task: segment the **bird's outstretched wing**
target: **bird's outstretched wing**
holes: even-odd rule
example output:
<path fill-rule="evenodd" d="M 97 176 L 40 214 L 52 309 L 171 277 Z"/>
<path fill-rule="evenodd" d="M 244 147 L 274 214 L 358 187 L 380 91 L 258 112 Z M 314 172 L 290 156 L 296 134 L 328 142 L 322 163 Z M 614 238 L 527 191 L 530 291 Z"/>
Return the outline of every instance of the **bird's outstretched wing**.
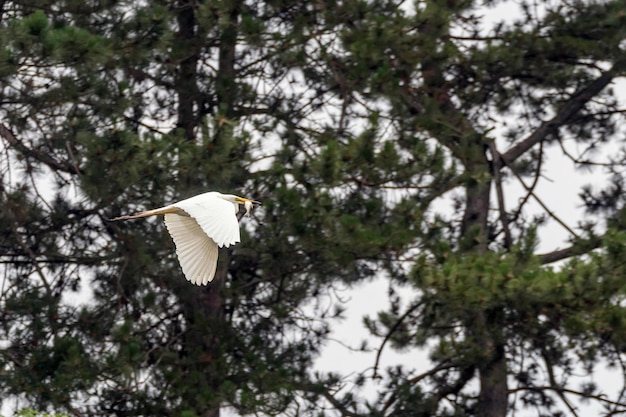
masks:
<path fill-rule="evenodd" d="M 175 244 L 178 258 L 186 279 L 197 285 L 205 285 L 213 279 L 215 275 L 218 255 L 218 247 L 228 247 L 240 241 L 240 231 L 236 213 L 239 207 L 233 196 L 227 195 L 230 199 L 225 199 L 223 195 L 214 192 L 210 192 L 195 196 L 171 205 L 130 215 L 118 217 L 110 220 L 124 220 L 164 214 L 166 226 Z M 247 210 L 251 209 L 248 204 Z"/>
<path fill-rule="evenodd" d="M 192 283 L 198 285 L 205 285 L 212 281 L 215 275 L 218 256 L 218 247 L 215 241 L 207 235 L 193 217 L 182 216 L 178 214 L 166 213 L 164 217 L 166 226 L 175 244 L 177 256 L 186 279 Z"/>
<path fill-rule="evenodd" d="M 218 197 L 208 196 L 206 194 L 193 197 L 171 205 L 181 209 L 196 221 L 203 231 L 220 247 L 228 247 L 236 243 L 240 242 L 240 233 L 239 224 L 236 215 L 237 205 Z"/>

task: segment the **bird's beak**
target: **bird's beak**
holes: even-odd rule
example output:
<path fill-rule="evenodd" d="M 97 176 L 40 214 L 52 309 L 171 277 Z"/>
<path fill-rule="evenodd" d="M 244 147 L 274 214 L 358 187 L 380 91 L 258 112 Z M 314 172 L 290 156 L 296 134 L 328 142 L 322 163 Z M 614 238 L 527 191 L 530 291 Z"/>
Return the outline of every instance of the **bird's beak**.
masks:
<path fill-rule="evenodd" d="M 263 204 L 259 201 L 249 199 L 241 197 L 236 197 L 236 201 L 241 204 L 246 205 L 246 204 L 250 204 L 254 207 L 262 205 Z"/>

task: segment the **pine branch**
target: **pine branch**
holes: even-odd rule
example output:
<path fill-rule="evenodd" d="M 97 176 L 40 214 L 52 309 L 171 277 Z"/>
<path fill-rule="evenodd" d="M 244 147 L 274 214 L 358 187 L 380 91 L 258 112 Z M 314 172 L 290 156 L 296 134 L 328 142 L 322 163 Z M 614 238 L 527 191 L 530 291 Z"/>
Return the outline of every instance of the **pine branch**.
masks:
<path fill-rule="evenodd" d="M 445 385 L 433 393 L 438 402 L 449 395 L 457 395 L 467 384 L 473 377 L 476 369 L 476 368 L 472 365 L 463 367 L 459 369 L 459 377 L 453 384 Z M 460 366 L 457 364 L 448 364 L 441 364 L 434 368 L 407 381 L 409 384 L 413 385 L 427 377 L 433 375 L 442 370 L 451 369 Z M 396 393 L 393 393 L 383 407 L 382 412 L 384 413 L 396 402 L 397 398 Z"/>
<path fill-rule="evenodd" d="M 343 417 L 365 417 L 364 415 L 350 410 L 328 390 L 324 384 L 318 383 L 312 383 L 308 382 L 306 383 L 295 383 L 294 387 L 299 390 L 316 394 L 323 396 L 341 415 Z"/>
<path fill-rule="evenodd" d="M 422 303 L 418 303 L 408 309 L 394 324 L 385 336 L 377 352 L 373 373 L 373 378 L 381 377 L 378 374 L 379 363 L 382 352 L 386 344 L 390 339 L 393 334 L 400 326 L 405 319 L 417 309 L 422 306 Z"/>
<path fill-rule="evenodd" d="M 414 385 L 428 377 L 434 375 L 442 370 L 446 370 L 458 367 L 458 364 L 446 362 L 445 363 L 441 363 L 425 372 L 414 377 L 406 381 L 409 384 Z M 381 411 L 383 414 L 396 402 L 398 395 L 397 391 L 392 393 L 386 402 Z"/>
<path fill-rule="evenodd" d="M 18 231 L 19 225 L 13 216 L 13 212 L 15 209 L 12 204 L 9 203 L 8 206 L 9 210 L 10 226 L 10 230 L 15 239 L 19 246 L 27 257 L 30 258 L 33 268 L 40 278 L 48 294 L 52 294 L 52 290 L 50 285 L 40 264 L 37 259 L 37 256 L 29 246 L 23 237 Z"/>
<path fill-rule="evenodd" d="M 55 171 L 60 171 L 72 174 L 80 174 L 81 172 L 80 168 L 74 164 L 70 163 L 59 162 L 46 153 L 30 148 L 22 143 L 5 124 L 0 123 L 0 136 L 4 138 L 8 143 L 11 146 L 26 155 L 34 158 L 43 163 Z"/>
<path fill-rule="evenodd" d="M 569 247 L 538 255 L 542 264 L 549 264 L 575 256 L 584 254 L 596 249 L 602 245 L 603 241 L 603 237 L 598 237 L 587 240 L 581 240 Z"/>
<path fill-rule="evenodd" d="M 617 74 L 615 68 L 602 73 L 602 75 L 585 87 L 573 94 L 570 100 L 561 107 L 553 118 L 544 122 L 530 135 L 501 155 L 501 158 L 504 164 L 509 165 L 523 155 L 536 144 L 543 140 L 552 133 L 569 122 L 573 116 L 585 106 L 588 102 L 605 88 L 610 83 Z"/>
<path fill-rule="evenodd" d="M 605 395 L 595 395 L 589 394 L 571 389 L 559 387 L 551 386 L 524 386 L 507 390 L 510 394 L 522 391 L 532 391 L 536 392 L 545 391 L 552 391 L 566 393 L 576 395 L 584 398 L 591 399 L 607 404 L 625 408 L 622 410 L 616 412 L 625 413 L 626 411 L 626 403 L 624 403 L 607 399 Z"/>

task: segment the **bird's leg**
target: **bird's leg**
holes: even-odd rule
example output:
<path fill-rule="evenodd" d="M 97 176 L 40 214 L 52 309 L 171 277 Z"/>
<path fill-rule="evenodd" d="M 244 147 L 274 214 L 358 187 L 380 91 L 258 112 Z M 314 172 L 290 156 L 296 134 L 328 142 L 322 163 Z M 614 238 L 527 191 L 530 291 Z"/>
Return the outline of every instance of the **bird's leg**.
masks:
<path fill-rule="evenodd" d="M 133 219 L 146 217 L 156 215 L 166 214 L 171 213 L 176 214 L 183 215 L 188 217 L 189 215 L 181 209 L 171 206 L 150 210 L 145 211 L 132 215 L 127 215 L 109 219 L 111 221 L 116 221 Z"/>

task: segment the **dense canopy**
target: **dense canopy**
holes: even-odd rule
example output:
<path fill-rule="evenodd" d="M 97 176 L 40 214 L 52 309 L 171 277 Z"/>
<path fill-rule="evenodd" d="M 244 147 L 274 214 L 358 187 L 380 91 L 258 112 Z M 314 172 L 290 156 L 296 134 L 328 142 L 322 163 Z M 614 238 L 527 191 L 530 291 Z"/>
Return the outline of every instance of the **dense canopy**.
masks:
<path fill-rule="evenodd" d="M 4 406 L 28 407 L 78 416 L 219 416 L 221 410 L 242 415 L 381 417 L 424 416 L 504 416 L 520 409 L 531 415 L 579 415 L 582 402 L 593 406 L 596 416 L 626 413 L 626 370 L 625 169 L 626 2 L 622 1 L 356 0 L 335 1 L 163 0 L 138 2 L 125 0 L 0 2 L 0 135 L 2 142 L 0 196 L 0 253 L 2 277 L 0 296 L 0 395 Z M 108 218 L 164 205 L 210 190 L 247 196 L 264 202 L 242 226 L 242 244 L 220 250 L 216 277 L 210 286 L 200 289 L 184 280 L 161 219 L 118 224 Z M 377 360 L 357 376 L 316 372 L 313 365 L 345 306 L 335 290 L 375 280 L 388 282 L 389 309 L 363 318 L 370 335 L 363 349 L 426 350 L 430 361 L 382 369 Z M 560 185 L 578 204 L 548 204 L 541 190 L 555 164 L 578 174 Z M 598 384 L 592 373 L 605 364 L 617 369 L 617 384 Z M 556 225 L 566 239 L 554 247 L 537 249 Z M 574 209 L 585 210 L 582 220 L 571 222 Z"/>

